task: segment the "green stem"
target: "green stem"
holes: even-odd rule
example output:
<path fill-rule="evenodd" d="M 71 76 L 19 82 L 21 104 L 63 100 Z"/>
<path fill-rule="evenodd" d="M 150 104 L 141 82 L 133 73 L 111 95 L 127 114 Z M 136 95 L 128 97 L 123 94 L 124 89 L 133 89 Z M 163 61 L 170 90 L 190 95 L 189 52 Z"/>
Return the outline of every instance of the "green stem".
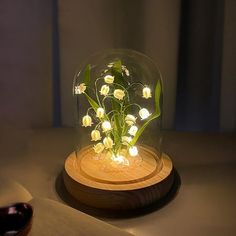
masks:
<path fill-rule="evenodd" d="M 138 106 L 140 110 L 141 108 L 141 106 L 136 103 L 132 103 L 132 104 L 127 105 L 124 110 L 124 113 L 126 109 L 131 106 Z"/>
<path fill-rule="evenodd" d="M 102 106 L 100 101 L 97 89 L 97 82 L 101 79 L 103 78 L 97 78 L 95 81 L 95 92 L 98 103 L 100 106 L 101 107 Z"/>

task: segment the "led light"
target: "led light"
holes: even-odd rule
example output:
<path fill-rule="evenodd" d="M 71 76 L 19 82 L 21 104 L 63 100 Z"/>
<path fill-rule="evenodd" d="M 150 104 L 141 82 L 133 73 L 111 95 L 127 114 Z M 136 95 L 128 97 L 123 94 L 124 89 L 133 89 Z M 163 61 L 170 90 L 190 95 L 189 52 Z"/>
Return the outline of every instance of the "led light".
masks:
<path fill-rule="evenodd" d="M 106 137 L 103 139 L 103 143 L 106 149 L 111 149 L 114 144 L 112 139 L 110 137 Z"/>
<path fill-rule="evenodd" d="M 129 145 L 130 141 L 131 143 L 132 138 L 127 136 L 122 136 L 122 144 L 125 145 Z"/>
<path fill-rule="evenodd" d="M 130 156 L 137 156 L 138 154 L 138 150 L 136 146 L 133 146 L 129 148 L 129 152 Z"/>
<path fill-rule="evenodd" d="M 100 93 L 101 95 L 106 96 L 108 95 L 110 89 L 108 85 L 103 85 L 101 88 Z"/>
<path fill-rule="evenodd" d="M 120 165 L 122 165 L 129 166 L 129 162 L 125 157 L 121 155 L 117 155 L 115 156 L 113 155 L 111 159 L 116 163 Z"/>
<path fill-rule="evenodd" d="M 93 130 L 91 133 L 91 141 L 96 141 L 101 140 L 101 138 L 100 131 L 98 130 Z"/>
<path fill-rule="evenodd" d="M 96 117 L 100 118 L 100 119 L 104 117 L 105 111 L 103 108 L 99 107 L 96 112 Z"/>
<path fill-rule="evenodd" d="M 139 112 L 139 114 L 142 120 L 148 118 L 151 114 L 149 112 L 146 108 L 142 108 Z"/>
<path fill-rule="evenodd" d="M 109 84 L 112 84 L 114 81 L 114 76 L 108 75 L 107 74 L 104 78 L 104 81 Z"/>
<path fill-rule="evenodd" d="M 93 148 L 96 153 L 101 153 L 104 149 L 105 148 L 103 144 L 100 142 L 101 143 L 97 143 L 96 146 L 95 144 Z"/>
<path fill-rule="evenodd" d="M 151 89 L 148 87 L 144 87 L 142 93 L 143 91 L 143 96 L 142 97 L 146 99 L 151 98 L 152 97 L 151 93 Z"/>
<path fill-rule="evenodd" d="M 79 84 L 81 85 L 75 86 L 75 94 L 81 94 L 85 92 L 86 88 L 85 83 L 83 83 Z"/>
<path fill-rule="evenodd" d="M 124 95 L 125 97 L 125 92 L 123 90 L 119 89 L 115 89 L 113 94 L 115 98 L 117 98 L 119 100 L 123 100 Z"/>
<path fill-rule="evenodd" d="M 132 115 L 128 114 L 125 118 L 125 122 L 130 126 L 134 124 L 135 124 L 136 120 L 136 119 L 137 118 Z"/>
<path fill-rule="evenodd" d="M 134 125 L 132 125 L 129 130 L 128 133 L 133 136 L 135 136 L 136 132 L 138 131 L 138 127 Z"/>
<path fill-rule="evenodd" d="M 111 123 L 108 121 L 104 121 L 102 124 L 102 128 L 103 132 L 107 132 L 107 131 L 111 130 L 112 126 L 111 128 Z"/>
<path fill-rule="evenodd" d="M 94 123 L 92 123 L 92 118 L 88 115 L 87 115 L 83 117 L 82 122 L 82 126 L 85 127 L 90 126 Z"/>

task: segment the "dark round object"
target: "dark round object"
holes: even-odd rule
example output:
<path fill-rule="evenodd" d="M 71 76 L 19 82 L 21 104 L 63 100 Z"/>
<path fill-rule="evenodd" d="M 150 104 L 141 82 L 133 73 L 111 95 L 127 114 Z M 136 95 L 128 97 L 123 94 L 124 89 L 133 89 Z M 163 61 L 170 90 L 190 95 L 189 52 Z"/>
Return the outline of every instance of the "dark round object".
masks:
<path fill-rule="evenodd" d="M 31 228 L 32 222 L 33 213 L 33 209 L 31 205 L 27 203 L 17 203 L 12 205 L 0 208 L 0 235 L 7 236 L 11 236 L 15 235 L 19 236 L 23 236 L 27 235 Z"/>

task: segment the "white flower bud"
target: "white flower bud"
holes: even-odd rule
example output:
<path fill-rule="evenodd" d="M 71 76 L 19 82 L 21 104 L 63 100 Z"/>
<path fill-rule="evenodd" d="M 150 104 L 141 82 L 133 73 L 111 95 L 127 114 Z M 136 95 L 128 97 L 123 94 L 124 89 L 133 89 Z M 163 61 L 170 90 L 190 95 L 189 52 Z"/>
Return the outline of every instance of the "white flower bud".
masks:
<path fill-rule="evenodd" d="M 107 132 L 107 131 L 111 130 L 112 126 L 111 128 L 111 123 L 108 121 L 104 121 L 102 124 L 102 128 L 103 132 Z"/>
<path fill-rule="evenodd" d="M 139 114 L 142 120 L 148 118 L 151 114 L 149 112 L 146 108 L 142 108 L 139 112 Z"/>
<path fill-rule="evenodd" d="M 151 93 L 151 89 L 148 87 L 144 87 L 142 93 L 143 91 L 143 96 L 142 97 L 146 99 L 151 98 L 152 97 Z"/>
<path fill-rule="evenodd" d="M 131 137 L 126 136 L 122 136 L 122 143 L 123 145 L 127 145 L 128 146 L 132 139 Z"/>
<path fill-rule="evenodd" d="M 129 148 L 129 152 L 130 156 L 137 156 L 138 154 L 138 150 L 136 146 L 133 146 Z"/>
<path fill-rule="evenodd" d="M 105 85 L 104 84 L 101 88 L 100 93 L 101 95 L 106 96 L 108 95 L 106 94 L 108 94 L 110 89 L 109 86 Z"/>
<path fill-rule="evenodd" d="M 115 63 L 110 63 L 106 66 L 109 68 L 112 68 L 114 64 Z"/>
<path fill-rule="evenodd" d="M 97 107 L 96 116 L 96 117 L 100 118 L 100 119 L 104 117 L 105 111 L 103 108 L 99 107 L 98 109 Z"/>
<path fill-rule="evenodd" d="M 90 126 L 94 123 L 92 123 L 92 118 L 88 115 L 87 115 L 83 117 L 82 120 L 82 126 L 85 127 Z"/>
<path fill-rule="evenodd" d="M 86 88 L 85 83 L 83 83 L 79 84 L 81 85 L 75 86 L 75 94 L 81 94 L 85 92 Z"/>
<path fill-rule="evenodd" d="M 93 130 L 91 133 L 91 141 L 96 141 L 101 140 L 101 138 L 100 131 L 98 130 Z"/>
<path fill-rule="evenodd" d="M 106 137 L 103 139 L 103 143 L 106 149 L 111 149 L 114 144 L 112 139 L 110 137 Z"/>
<path fill-rule="evenodd" d="M 114 81 L 114 76 L 108 75 L 107 74 L 104 78 L 104 81 L 109 84 L 112 84 Z"/>
<path fill-rule="evenodd" d="M 135 136 L 136 132 L 138 131 L 138 127 L 134 125 L 132 125 L 129 130 L 128 133 L 133 136 Z"/>
<path fill-rule="evenodd" d="M 125 122 L 130 126 L 134 124 L 135 124 L 136 120 L 136 119 L 137 118 L 132 115 L 128 114 L 125 118 Z"/>
<path fill-rule="evenodd" d="M 123 90 L 119 89 L 115 89 L 113 94 L 115 98 L 117 98 L 119 100 L 123 100 L 124 95 L 125 97 L 125 92 Z"/>
<path fill-rule="evenodd" d="M 100 142 L 101 143 L 97 143 L 96 146 L 95 144 L 93 148 L 96 153 L 101 153 L 104 149 L 105 148 L 103 144 Z"/>

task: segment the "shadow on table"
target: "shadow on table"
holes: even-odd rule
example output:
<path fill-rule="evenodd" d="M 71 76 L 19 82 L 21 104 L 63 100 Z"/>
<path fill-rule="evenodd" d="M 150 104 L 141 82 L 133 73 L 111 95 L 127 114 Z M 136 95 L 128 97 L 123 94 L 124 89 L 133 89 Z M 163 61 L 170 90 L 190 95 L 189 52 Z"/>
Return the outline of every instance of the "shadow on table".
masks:
<path fill-rule="evenodd" d="M 93 208 L 86 205 L 80 202 L 68 193 L 64 184 L 62 170 L 61 172 L 56 179 L 55 185 L 56 191 L 59 196 L 65 203 L 71 207 L 90 215 L 97 217 L 112 218 L 130 218 L 132 217 L 144 215 L 160 209 L 167 205 L 170 202 L 175 198 L 178 192 L 181 185 L 181 179 L 177 171 L 174 168 L 174 182 L 171 189 L 166 196 L 161 199 L 153 204 L 150 205 L 144 208 L 135 209 L 129 210 L 111 211 L 107 210 Z"/>

